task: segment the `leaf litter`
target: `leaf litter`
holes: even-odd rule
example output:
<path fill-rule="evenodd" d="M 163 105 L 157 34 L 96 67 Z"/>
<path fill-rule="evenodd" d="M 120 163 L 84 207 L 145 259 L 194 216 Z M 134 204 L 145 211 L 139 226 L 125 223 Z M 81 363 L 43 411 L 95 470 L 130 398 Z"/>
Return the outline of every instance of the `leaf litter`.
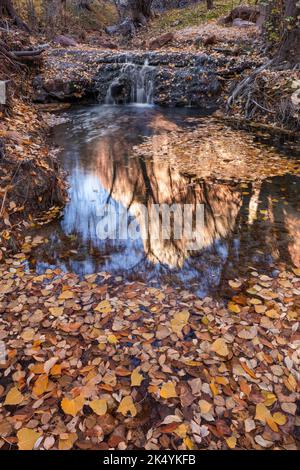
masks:
<path fill-rule="evenodd" d="M 160 290 L 139 282 L 126 282 L 103 273 L 88 275 L 82 280 L 77 275 L 49 269 L 42 275 L 27 271 L 24 254 L 7 259 L 0 267 L 0 341 L 5 347 L 5 355 L 0 362 L 0 447 L 26 449 L 180 449 L 296 449 L 299 436 L 299 327 L 300 283 L 299 270 L 289 271 L 282 269 L 272 278 L 251 269 L 248 279 L 229 280 L 234 295 L 225 302 L 207 297 L 200 299 L 189 291 L 164 285 Z"/>

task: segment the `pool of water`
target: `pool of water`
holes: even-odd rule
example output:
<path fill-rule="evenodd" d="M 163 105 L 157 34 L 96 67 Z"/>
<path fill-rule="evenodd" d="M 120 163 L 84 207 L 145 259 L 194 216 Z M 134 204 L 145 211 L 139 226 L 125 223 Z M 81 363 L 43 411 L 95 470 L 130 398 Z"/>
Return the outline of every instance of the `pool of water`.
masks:
<path fill-rule="evenodd" d="M 175 130 L 183 133 L 197 126 L 200 112 L 192 109 L 163 109 L 147 106 L 95 106 L 78 107 L 68 112 L 68 122 L 55 127 L 53 133 L 54 142 L 61 147 L 60 160 L 68 175 L 69 200 L 60 219 L 36 231 L 49 241 L 35 249 L 30 261 L 40 274 L 50 267 L 56 267 L 83 275 L 98 272 L 106 272 L 116 276 L 134 280 L 140 279 L 154 285 L 172 283 L 195 290 L 200 297 L 215 291 L 220 291 L 226 279 L 232 279 L 254 269 L 274 274 L 279 263 L 300 266 L 300 212 L 299 177 L 289 174 L 247 182 L 226 181 L 222 178 L 196 179 L 188 173 L 176 170 L 166 161 L 145 158 L 135 153 L 135 148 L 146 139 L 156 135 L 156 146 Z M 145 219 L 141 213 L 141 205 L 150 213 L 152 206 L 162 204 L 195 207 L 200 204 L 203 208 L 201 236 L 192 249 L 185 236 L 179 237 L 171 229 L 169 238 L 154 236 L 155 227 L 145 227 Z M 126 225 L 134 226 L 135 236 L 120 237 L 119 233 L 105 239 L 101 234 L 106 227 L 105 223 L 112 217 L 117 217 L 126 215 Z M 107 205 L 112 209 L 112 214 L 102 211 Z"/>

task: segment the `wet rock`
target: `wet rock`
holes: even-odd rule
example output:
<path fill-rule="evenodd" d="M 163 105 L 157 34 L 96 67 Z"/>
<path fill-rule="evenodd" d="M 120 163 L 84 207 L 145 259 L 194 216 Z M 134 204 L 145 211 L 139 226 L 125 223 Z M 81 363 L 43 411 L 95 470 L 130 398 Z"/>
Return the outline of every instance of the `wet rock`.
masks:
<path fill-rule="evenodd" d="M 231 59 L 223 58 L 217 59 L 205 53 L 160 52 L 156 51 L 140 53 L 134 52 L 116 52 L 93 50 L 84 51 L 75 49 L 70 50 L 56 49 L 49 53 L 47 57 L 46 70 L 51 68 L 51 79 L 47 72 L 34 78 L 34 100 L 41 103 L 56 101 L 70 102 L 81 98 L 94 97 L 101 103 L 105 102 L 109 90 L 115 102 L 120 104 L 130 102 L 135 78 L 132 69 L 137 68 L 144 69 L 143 79 L 151 82 L 153 103 L 166 106 L 185 106 L 189 105 L 202 106 L 214 106 L 221 91 L 221 81 L 218 76 L 218 67 L 225 68 Z"/>
<path fill-rule="evenodd" d="M 64 47 L 69 47 L 78 45 L 77 44 L 77 42 L 72 38 L 68 36 L 61 35 L 57 35 L 53 40 L 54 43 Z"/>
<path fill-rule="evenodd" d="M 168 32 L 156 38 L 150 40 L 148 46 L 149 49 L 152 50 L 159 49 L 165 45 L 173 41 L 175 36 L 174 35 L 172 32 Z"/>

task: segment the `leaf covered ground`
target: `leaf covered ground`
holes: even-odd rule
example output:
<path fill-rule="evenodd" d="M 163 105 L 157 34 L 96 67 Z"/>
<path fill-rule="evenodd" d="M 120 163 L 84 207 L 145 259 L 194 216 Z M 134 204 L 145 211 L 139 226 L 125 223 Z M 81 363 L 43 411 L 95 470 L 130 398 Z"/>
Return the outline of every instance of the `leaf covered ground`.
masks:
<path fill-rule="evenodd" d="M 43 242 L 42 238 L 28 239 L 20 252 L 0 266 L 0 336 L 2 357 L 0 369 L 0 446 L 4 449 L 222 449 L 296 449 L 299 436 L 299 404 L 297 392 L 299 381 L 299 336 L 300 270 L 280 271 L 272 278 L 250 269 L 248 278 L 228 281 L 232 296 L 223 302 L 207 297 L 201 300 L 188 291 L 164 286 L 160 289 L 150 287 L 140 282 L 125 283 L 121 278 L 113 278 L 104 273 L 86 276 L 82 281 L 74 274 L 65 274 L 55 269 L 39 276 L 25 269 L 26 257 L 32 246 Z"/>

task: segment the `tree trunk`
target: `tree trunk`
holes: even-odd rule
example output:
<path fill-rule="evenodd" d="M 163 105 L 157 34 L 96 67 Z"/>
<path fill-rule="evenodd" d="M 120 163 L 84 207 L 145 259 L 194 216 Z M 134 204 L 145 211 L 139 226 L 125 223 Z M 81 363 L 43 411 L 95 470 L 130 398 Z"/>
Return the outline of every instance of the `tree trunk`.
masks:
<path fill-rule="evenodd" d="M 214 7 L 213 0 L 207 0 L 207 8 L 208 10 L 212 10 Z"/>
<path fill-rule="evenodd" d="M 125 19 L 129 17 L 131 18 L 132 22 L 136 25 L 140 24 L 145 25 L 149 19 L 152 15 L 152 8 L 153 0 L 114 0 L 117 10 L 121 19 Z"/>
<path fill-rule="evenodd" d="M 259 23 L 262 27 L 262 31 L 266 39 L 267 44 L 277 50 L 275 60 L 277 63 L 285 61 L 292 65 L 299 64 L 300 60 L 300 8 L 298 0 L 272 0 L 267 3 L 262 1 L 260 8 L 261 15 L 260 16 Z"/>
<path fill-rule="evenodd" d="M 290 62 L 292 64 L 300 64 L 300 20 L 299 22 L 300 14 L 300 10 L 299 1 L 295 0 L 287 0 L 285 3 L 285 14 L 284 14 L 287 25 L 280 47 L 278 57 L 279 60 Z"/>
<path fill-rule="evenodd" d="M 7 16 L 12 19 L 17 26 L 26 31 L 30 34 L 30 30 L 29 28 L 18 15 L 14 7 L 12 0 L 0 0 L 0 17 L 5 16 Z"/>

